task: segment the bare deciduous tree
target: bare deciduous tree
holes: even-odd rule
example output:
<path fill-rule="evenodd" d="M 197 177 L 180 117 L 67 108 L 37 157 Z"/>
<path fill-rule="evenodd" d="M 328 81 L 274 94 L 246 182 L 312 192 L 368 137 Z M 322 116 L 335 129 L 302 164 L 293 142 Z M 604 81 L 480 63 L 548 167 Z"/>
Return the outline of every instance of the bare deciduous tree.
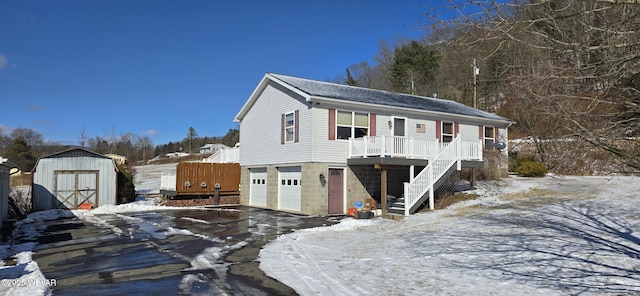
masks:
<path fill-rule="evenodd" d="M 640 38 L 640 7 L 639 1 L 576 0 L 541 0 L 505 2 L 469 0 L 465 1 L 449 0 L 448 6 L 438 8 L 446 10 L 426 13 L 432 42 L 444 48 L 447 56 L 467 56 L 467 60 L 475 56 L 486 66 L 499 61 L 490 80 L 499 81 L 492 90 L 493 102 L 501 103 L 500 94 L 505 95 L 512 110 L 511 117 L 519 122 L 521 131 L 528 133 L 542 143 L 550 139 L 568 138 L 579 139 L 607 152 L 631 168 L 640 170 L 640 143 L 637 137 L 640 132 Z M 538 154 L 544 157 L 546 144 L 539 144 Z"/>

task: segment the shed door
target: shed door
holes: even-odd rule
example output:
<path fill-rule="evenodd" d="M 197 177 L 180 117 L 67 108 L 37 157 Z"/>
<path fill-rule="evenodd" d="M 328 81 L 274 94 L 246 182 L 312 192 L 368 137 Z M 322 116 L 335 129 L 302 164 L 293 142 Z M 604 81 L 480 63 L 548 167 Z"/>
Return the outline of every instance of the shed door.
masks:
<path fill-rule="evenodd" d="M 329 187 L 328 200 L 328 214 L 344 214 L 344 169 L 337 169 L 329 168 L 329 179 L 328 183 Z"/>
<path fill-rule="evenodd" d="M 257 168 L 255 169 L 250 169 L 250 205 L 254 206 L 267 207 L 267 168 Z"/>
<path fill-rule="evenodd" d="M 54 171 L 54 189 L 55 198 L 53 208 L 74 209 L 78 208 L 83 203 L 88 203 L 95 207 L 98 207 L 98 181 L 99 171 Z"/>
<path fill-rule="evenodd" d="M 301 211 L 301 167 L 287 167 L 283 168 L 279 168 L 279 177 L 278 208 L 282 210 L 297 211 Z"/>

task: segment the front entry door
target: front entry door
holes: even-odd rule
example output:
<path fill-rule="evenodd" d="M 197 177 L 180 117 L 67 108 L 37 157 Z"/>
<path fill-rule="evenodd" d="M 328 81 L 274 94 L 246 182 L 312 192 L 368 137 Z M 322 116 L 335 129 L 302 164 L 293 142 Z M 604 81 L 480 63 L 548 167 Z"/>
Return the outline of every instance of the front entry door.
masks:
<path fill-rule="evenodd" d="M 406 122 L 405 118 L 397 118 L 397 117 L 393 119 L 393 125 L 394 147 L 394 154 L 403 156 L 407 155 L 407 151 L 406 150 L 409 144 L 405 143 L 406 129 L 405 122 Z M 397 138 L 401 136 L 403 138 Z"/>
<path fill-rule="evenodd" d="M 344 214 L 344 169 L 334 169 L 330 168 L 329 171 L 328 189 L 329 193 L 328 200 L 328 214 Z"/>
<path fill-rule="evenodd" d="M 394 127 L 393 132 L 394 130 L 394 136 L 400 136 L 404 137 L 405 135 L 405 119 L 403 118 L 394 118 Z"/>

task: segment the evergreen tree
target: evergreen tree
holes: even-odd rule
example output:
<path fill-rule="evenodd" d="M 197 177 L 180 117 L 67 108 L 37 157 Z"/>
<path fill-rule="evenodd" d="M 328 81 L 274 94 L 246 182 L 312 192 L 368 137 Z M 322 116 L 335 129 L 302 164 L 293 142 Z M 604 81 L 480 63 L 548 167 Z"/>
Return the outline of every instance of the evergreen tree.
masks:
<path fill-rule="evenodd" d="M 435 80 L 435 76 L 439 63 L 439 57 L 438 52 L 414 40 L 412 41 L 397 48 L 394 53 L 394 62 L 391 67 L 391 81 L 395 90 L 413 94 L 420 94 L 424 95 L 428 94 L 429 87 L 433 87 L 433 83 Z"/>
<path fill-rule="evenodd" d="M 226 145 L 230 147 L 234 147 L 236 143 L 240 142 L 239 141 L 239 130 L 237 129 L 229 129 L 229 130 L 225 136 L 221 139 L 222 144 Z"/>
<path fill-rule="evenodd" d="M 345 82 L 347 85 L 354 86 L 358 86 L 358 82 L 351 74 L 349 69 L 347 67 L 346 72 L 346 74 L 347 76 L 345 80 Z"/>
<path fill-rule="evenodd" d="M 118 176 L 118 203 L 129 203 L 135 201 L 137 194 L 133 180 L 133 176 L 128 167 L 127 166 L 118 164 L 117 166 L 119 171 Z"/>
<path fill-rule="evenodd" d="M 31 152 L 31 148 L 26 142 L 23 138 L 15 138 L 10 146 L 6 149 L 4 157 L 8 158 L 11 161 L 18 166 L 21 170 L 26 171 L 30 171 L 34 166 L 36 162 L 36 159 Z"/>

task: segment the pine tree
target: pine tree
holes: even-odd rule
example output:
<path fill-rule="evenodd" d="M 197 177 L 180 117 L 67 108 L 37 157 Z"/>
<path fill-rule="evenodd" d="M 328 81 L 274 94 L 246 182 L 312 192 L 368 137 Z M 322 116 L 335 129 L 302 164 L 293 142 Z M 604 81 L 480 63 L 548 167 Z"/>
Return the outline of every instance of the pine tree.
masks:
<path fill-rule="evenodd" d="M 346 72 L 346 74 L 347 76 L 345 80 L 345 82 L 347 85 L 354 86 L 359 86 L 358 83 L 358 82 L 351 74 L 349 69 L 347 67 Z"/>
<path fill-rule="evenodd" d="M 15 138 L 11 145 L 6 149 L 4 157 L 8 158 L 11 161 L 18 166 L 21 170 L 26 171 L 30 171 L 34 166 L 36 162 L 36 159 L 31 152 L 31 148 L 26 142 L 23 138 Z"/>

